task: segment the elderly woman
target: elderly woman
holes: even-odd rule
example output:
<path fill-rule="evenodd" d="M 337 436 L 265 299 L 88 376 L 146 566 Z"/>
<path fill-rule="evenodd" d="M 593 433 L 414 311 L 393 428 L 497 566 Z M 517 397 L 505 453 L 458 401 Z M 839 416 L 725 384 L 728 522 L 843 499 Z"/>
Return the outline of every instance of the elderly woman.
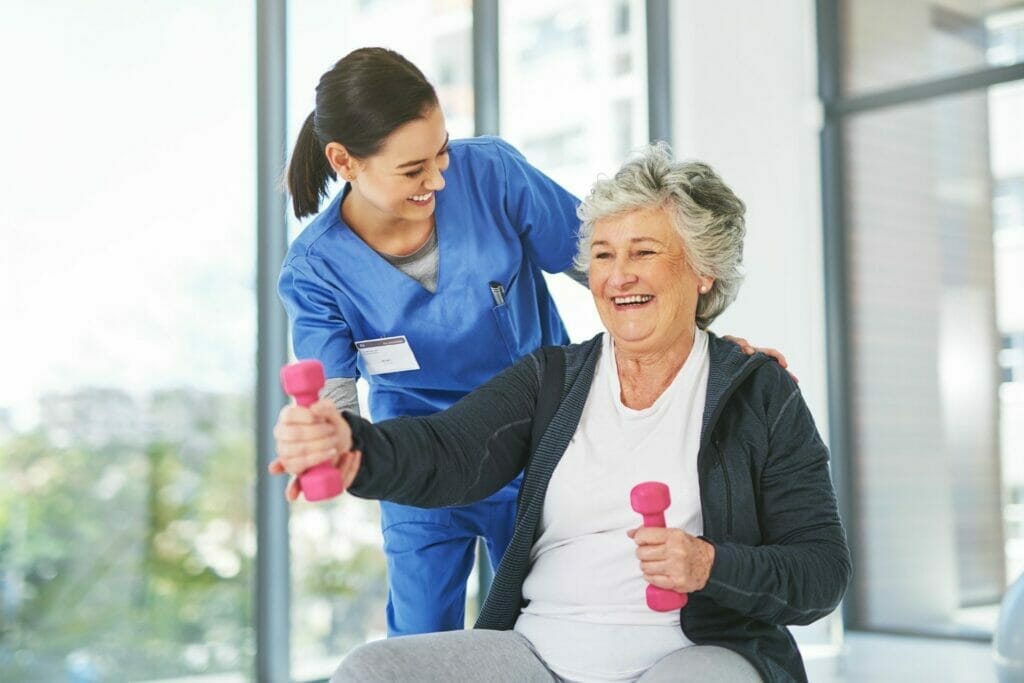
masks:
<path fill-rule="evenodd" d="M 460 505 L 487 497 L 525 469 L 515 532 L 474 630 L 375 641 L 351 652 L 334 676 L 336 681 L 627 681 L 782 681 L 807 679 L 801 657 L 786 625 L 811 623 L 835 609 L 850 579 L 851 565 L 828 468 L 828 455 L 797 387 L 784 370 L 761 354 L 750 356 L 705 330 L 738 294 L 746 207 L 706 164 L 673 162 L 665 146 L 650 146 L 610 178 L 598 180 L 583 206 L 578 265 L 589 270 L 589 286 L 607 333 L 579 345 L 544 349 L 528 356 L 441 414 L 372 424 L 352 414 L 339 415 L 331 402 L 283 409 L 276 431 L 279 458 L 272 470 L 296 473 L 331 458 L 354 495 L 424 507 Z M 672 495 L 665 528 L 640 527 L 630 504 L 630 488 L 647 479 L 667 483 Z M 646 585 L 691 594 L 683 609 L 656 613 L 644 603 Z"/>

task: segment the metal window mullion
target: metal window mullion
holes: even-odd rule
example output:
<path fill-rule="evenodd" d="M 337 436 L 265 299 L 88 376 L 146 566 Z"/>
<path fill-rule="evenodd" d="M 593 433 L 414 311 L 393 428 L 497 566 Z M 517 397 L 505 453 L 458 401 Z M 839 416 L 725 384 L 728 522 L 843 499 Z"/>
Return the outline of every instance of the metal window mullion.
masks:
<path fill-rule="evenodd" d="M 290 559 L 288 533 L 288 507 L 283 495 L 284 478 L 268 476 L 267 466 L 273 455 L 272 427 L 284 400 L 277 381 L 278 368 L 287 361 L 287 321 L 276 295 L 277 274 L 287 249 L 287 226 L 285 196 L 279 191 L 278 182 L 286 161 L 286 0 L 256 0 L 256 43 L 257 269 L 256 277 L 257 297 L 256 466 L 257 472 L 256 524 L 257 538 L 255 603 L 256 657 L 256 680 L 262 683 L 276 683 L 290 680 Z"/>
<path fill-rule="evenodd" d="M 645 11 L 647 68 L 648 131 L 648 140 L 652 141 L 661 140 L 672 144 L 671 94 L 670 5 L 669 0 L 646 0 Z"/>
<path fill-rule="evenodd" d="M 861 112 L 874 111 L 884 108 L 925 101 L 948 95 L 953 95 L 986 88 L 1003 83 L 1024 79 L 1024 63 L 986 68 L 953 76 L 900 86 L 878 92 L 842 98 L 838 94 L 830 101 L 825 103 L 827 115 L 837 118 Z"/>
<path fill-rule="evenodd" d="M 472 36 L 474 120 L 474 135 L 498 135 L 500 131 L 500 82 L 499 9 L 497 0 L 473 0 Z M 482 608 L 493 579 L 493 572 L 485 544 L 482 539 L 478 539 L 477 550 L 478 594 L 478 613 Z"/>
<path fill-rule="evenodd" d="M 474 135 L 498 135 L 500 130 L 499 8 L 497 0 L 473 0 L 472 9 L 472 37 L 474 108 Z"/>
<path fill-rule="evenodd" d="M 837 114 L 834 105 L 839 100 L 841 84 L 841 57 L 838 9 L 835 0 L 817 0 L 816 16 L 818 66 L 818 92 L 825 111 L 824 124 L 820 135 L 825 301 L 827 351 L 829 422 L 832 477 L 837 490 L 840 513 L 847 531 L 850 550 L 856 567 L 859 555 L 857 542 L 859 522 L 854 504 L 855 496 L 851 461 L 853 452 L 851 435 L 849 346 L 846 229 L 844 222 L 845 186 L 842 129 L 842 117 Z M 843 622 L 849 628 L 860 627 L 860 595 L 855 581 L 850 587 L 843 602 Z"/>

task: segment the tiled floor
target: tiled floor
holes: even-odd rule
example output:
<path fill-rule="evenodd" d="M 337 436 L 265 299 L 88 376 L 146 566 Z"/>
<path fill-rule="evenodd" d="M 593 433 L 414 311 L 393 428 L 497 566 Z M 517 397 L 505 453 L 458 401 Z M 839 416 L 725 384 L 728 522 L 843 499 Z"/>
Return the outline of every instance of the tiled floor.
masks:
<path fill-rule="evenodd" d="M 815 658 L 809 653 L 805 658 L 810 683 L 997 683 L 997 677 L 990 644 L 946 639 L 918 638 L 850 632 L 846 632 L 842 652 L 838 657 Z"/>

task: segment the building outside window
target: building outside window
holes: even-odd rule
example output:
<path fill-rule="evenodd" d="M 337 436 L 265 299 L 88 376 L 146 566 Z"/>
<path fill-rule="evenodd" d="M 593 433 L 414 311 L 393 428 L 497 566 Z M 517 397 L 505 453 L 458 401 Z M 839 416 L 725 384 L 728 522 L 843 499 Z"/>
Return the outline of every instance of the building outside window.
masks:
<path fill-rule="evenodd" d="M 876 98 L 843 118 L 846 253 L 852 450 L 849 456 L 854 513 L 851 524 L 858 553 L 853 627 L 990 637 L 1004 588 L 1024 570 L 1024 401 L 1022 364 L 1024 241 L 1024 137 L 1020 124 L 1024 110 L 1024 82 L 1014 81 L 982 88 L 965 86 L 897 102 L 903 88 L 1024 61 L 1024 13 L 1011 2 L 886 3 L 860 0 L 841 4 L 840 32 L 843 96 L 855 104 L 860 96 Z"/>
<path fill-rule="evenodd" d="M 501 41 L 500 47 L 501 133 L 535 165 L 580 198 L 585 195 L 598 174 L 616 171 L 630 151 L 647 143 L 647 77 L 644 3 L 640 1 L 588 2 L 581 0 L 528 0 L 500 3 Z M 588 291 L 562 275 L 546 278 L 573 341 L 585 340 L 602 329 Z"/>

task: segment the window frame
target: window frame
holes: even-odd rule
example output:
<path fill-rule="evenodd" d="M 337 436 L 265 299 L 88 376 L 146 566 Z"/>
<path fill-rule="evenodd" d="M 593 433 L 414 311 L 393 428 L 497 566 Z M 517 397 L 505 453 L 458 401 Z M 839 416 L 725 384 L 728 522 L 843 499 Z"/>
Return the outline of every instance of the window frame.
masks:
<path fill-rule="evenodd" d="M 842 51 L 842 8 L 837 0 L 815 0 L 818 68 L 818 92 L 823 114 L 819 148 L 821 172 L 826 331 L 831 469 L 854 566 L 863 566 L 860 561 L 865 545 L 860 536 L 860 522 L 852 464 L 855 440 L 851 401 L 851 367 L 850 290 L 847 264 L 849 231 L 847 197 L 846 158 L 843 140 L 846 124 L 857 115 L 912 103 L 922 103 L 1024 79 L 1024 62 L 1003 66 L 992 66 L 950 76 L 940 77 L 850 96 L 843 95 L 842 71 L 845 64 Z M 880 633 L 893 632 L 868 625 L 866 615 L 865 598 L 854 581 L 848 589 L 842 607 L 844 626 L 849 629 Z M 986 641 L 990 639 L 971 633 L 947 635 L 914 630 L 900 634 Z"/>

